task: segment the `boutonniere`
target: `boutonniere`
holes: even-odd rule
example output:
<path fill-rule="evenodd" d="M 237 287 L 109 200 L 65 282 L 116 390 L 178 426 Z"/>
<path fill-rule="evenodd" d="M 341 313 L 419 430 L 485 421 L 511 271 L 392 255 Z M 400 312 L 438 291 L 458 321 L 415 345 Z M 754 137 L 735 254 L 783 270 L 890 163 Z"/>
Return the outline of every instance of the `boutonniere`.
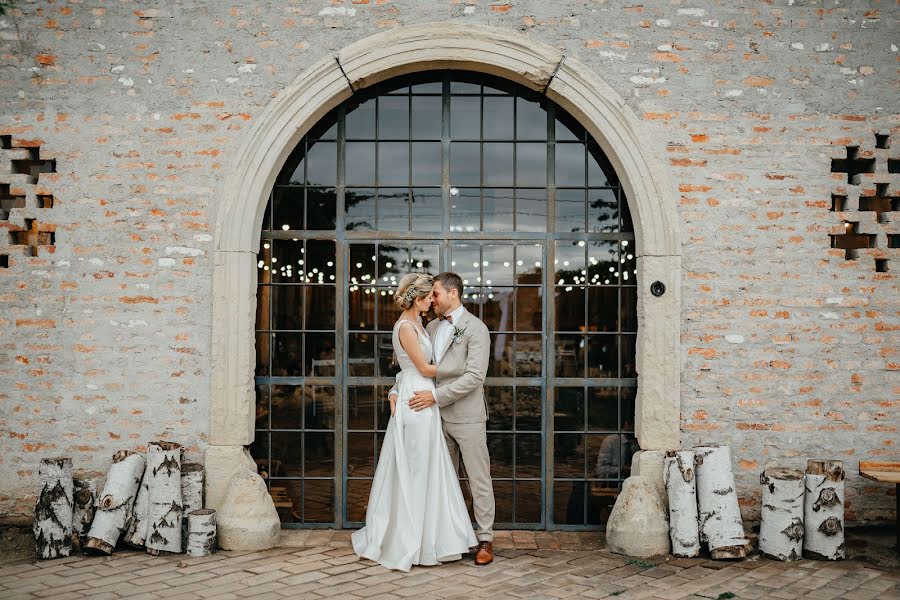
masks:
<path fill-rule="evenodd" d="M 453 336 L 453 343 L 459 343 L 467 328 L 454 327 Z"/>

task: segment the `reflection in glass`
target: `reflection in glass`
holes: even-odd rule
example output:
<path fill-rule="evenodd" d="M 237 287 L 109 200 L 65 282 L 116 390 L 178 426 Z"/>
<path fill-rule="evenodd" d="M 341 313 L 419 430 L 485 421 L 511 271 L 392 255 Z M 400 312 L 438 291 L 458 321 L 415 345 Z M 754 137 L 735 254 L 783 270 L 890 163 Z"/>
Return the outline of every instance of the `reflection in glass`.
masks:
<path fill-rule="evenodd" d="M 619 428 L 618 405 L 618 388 L 612 387 L 589 388 L 588 392 L 587 415 L 587 428 L 591 431 L 615 431 Z"/>
<path fill-rule="evenodd" d="M 585 474 L 584 434 L 578 433 L 556 433 L 554 439 L 554 476 L 558 478 L 583 478 Z"/>
<path fill-rule="evenodd" d="M 331 186 L 336 186 L 337 156 L 337 144 L 334 142 L 326 142 L 321 141 L 310 143 L 308 148 L 306 157 L 307 167 L 307 183 L 314 185 Z"/>
<path fill-rule="evenodd" d="M 555 230 L 559 232 L 579 232 L 585 230 L 585 194 L 584 190 L 576 190 L 556 189 L 556 223 Z"/>
<path fill-rule="evenodd" d="M 506 188 L 487 188 L 483 190 L 484 192 L 484 206 L 483 211 L 484 227 L 484 231 L 509 231 L 513 229 L 514 206 L 514 194 L 512 189 Z"/>
<path fill-rule="evenodd" d="M 378 135 L 379 139 L 409 139 L 409 99 L 404 96 L 387 96 L 378 99 Z"/>
<path fill-rule="evenodd" d="M 563 285 L 584 284 L 585 272 L 585 242 L 581 241 L 565 240 L 556 242 L 555 270 L 556 274 L 555 277 L 557 285 Z"/>
<path fill-rule="evenodd" d="M 372 477 L 374 473 L 375 461 L 374 457 L 375 443 L 375 436 L 374 432 L 352 432 L 347 434 L 347 472 L 349 477 Z"/>
<path fill-rule="evenodd" d="M 488 186 L 508 186 L 513 185 L 514 170 L 513 169 L 513 143 L 487 142 L 483 144 L 483 185 Z"/>
<path fill-rule="evenodd" d="M 299 333 L 275 333 L 272 337 L 273 348 L 272 367 L 272 376 L 290 377 L 303 375 L 303 336 Z"/>
<path fill-rule="evenodd" d="M 301 434 L 295 431 L 279 432 L 270 433 L 271 469 L 271 475 L 277 473 L 282 476 L 299 476 L 302 471 L 303 462 L 302 447 L 300 443 Z"/>
<path fill-rule="evenodd" d="M 394 186 L 409 185 L 410 177 L 410 144 L 406 142 L 379 142 L 377 146 L 378 158 L 378 186 Z"/>
<path fill-rule="evenodd" d="M 543 107 L 537 102 L 520 97 L 516 98 L 516 134 L 518 140 L 546 140 L 547 134 L 547 114 Z"/>
<path fill-rule="evenodd" d="M 442 156 L 442 148 L 440 142 L 412 142 L 412 185 L 423 186 L 440 186 L 441 182 Z"/>
<path fill-rule="evenodd" d="M 480 133 L 481 99 L 478 97 L 465 97 L 451 96 L 450 101 L 450 134 L 452 139 L 479 139 Z"/>
<path fill-rule="evenodd" d="M 302 330 L 303 304 L 304 295 L 302 286 L 296 285 L 276 285 L 265 288 L 271 296 L 272 317 L 271 324 L 273 330 Z"/>
<path fill-rule="evenodd" d="M 346 121 L 346 133 L 347 139 L 375 139 L 375 115 L 376 99 L 373 98 L 365 101 L 360 105 L 356 107 L 350 106 L 347 108 Z"/>
<path fill-rule="evenodd" d="M 558 377 L 584 377 L 585 351 L 585 342 L 583 336 L 565 335 L 556 335 L 556 368 L 555 372 Z"/>
<path fill-rule="evenodd" d="M 442 100 L 440 96 L 412 96 L 412 139 L 419 140 L 438 140 L 442 137 L 441 122 L 441 104 Z"/>
<path fill-rule="evenodd" d="M 479 189 L 463 188 L 452 188 L 450 202 L 450 230 L 471 232 L 480 231 L 481 194 Z M 511 221 L 511 200 L 510 202 L 510 223 Z"/>
<path fill-rule="evenodd" d="M 547 156 L 547 147 L 545 143 L 517 143 L 516 148 L 516 186 L 536 186 L 541 187 L 546 186 Z M 487 160 L 484 165 L 487 171 Z"/>
<path fill-rule="evenodd" d="M 376 227 L 376 211 L 375 190 L 371 189 L 347 188 L 345 192 L 345 226 L 347 230 L 374 230 Z"/>
<path fill-rule="evenodd" d="M 270 394 L 269 403 L 266 407 L 266 422 L 270 421 L 279 429 L 302 429 L 303 405 L 303 386 L 275 385 L 270 387 Z"/>
<path fill-rule="evenodd" d="M 312 376 L 334 376 L 336 371 L 335 356 L 335 337 L 334 333 L 307 333 L 305 336 L 305 360 L 307 375 Z"/>
<path fill-rule="evenodd" d="M 555 296 L 556 322 L 558 331 L 569 332 L 585 331 L 586 327 L 585 316 L 585 291 L 584 287 L 573 287 L 555 287 Z"/>
<path fill-rule="evenodd" d="M 336 210 L 337 200 L 335 188 L 308 188 L 306 192 L 306 229 L 311 230 L 334 230 L 336 222 Z"/>
<path fill-rule="evenodd" d="M 349 371 L 349 375 L 354 376 L 374 376 L 375 372 L 375 338 L 371 334 L 365 333 L 350 333 L 349 338 L 348 363 Z M 351 322 L 351 328 L 356 329 L 355 324 Z"/>
<path fill-rule="evenodd" d="M 588 377 L 599 377 L 614 378 L 618 376 L 618 344 L 619 336 L 602 334 L 588 336 Z"/>
<path fill-rule="evenodd" d="M 305 479 L 303 483 L 304 492 L 303 496 L 304 514 L 304 522 L 313 523 L 328 523 L 334 521 L 334 488 L 332 479 L 318 480 Z"/>
<path fill-rule="evenodd" d="M 484 139 L 501 140 L 512 140 L 514 136 L 514 98 L 507 96 L 489 96 L 484 98 Z"/>
<path fill-rule="evenodd" d="M 275 227 L 281 229 L 287 224 L 288 229 L 297 230 L 303 229 L 304 199 L 304 188 L 296 186 L 275 186 L 273 193 L 273 212 Z"/>
<path fill-rule="evenodd" d="M 580 142 L 574 143 L 556 143 L 555 166 L 556 186 L 565 186 L 584 187 L 586 184 L 586 177 L 585 146 Z"/>
<path fill-rule="evenodd" d="M 409 223 L 409 206 L 408 197 L 409 193 L 408 188 L 381 188 L 378 192 L 378 229 L 386 231 L 408 231 L 410 226 Z"/>
<path fill-rule="evenodd" d="M 542 189 L 535 190 L 523 189 L 516 189 L 516 223 L 515 227 L 516 231 L 532 231 L 539 232 L 546 231 L 547 227 L 547 205 L 546 190 Z"/>
<path fill-rule="evenodd" d="M 442 203 L 441 192 L 440 188 L 416 188 L 412 190 L 412 231 L 432 232 L 440 231 L 442 223 L 441 217 Z"/>
<path fill-rule="evenodd" d="M 376 176 L 375 172 L 376 156 L 372 143 L 366 142 L 346 142 L 344 146 L 345 150 L 345 184 L 351 186 L 371 186 L 376 184 Z"/>
<path fill-rule="evenodd" d="M 516 287 L 516 331 L 541 331 L 543 328 L 543 311 L 541 295 L 542 288 L 536 287 L 520 287 Z"/>
<path fill-rule="evenodd" d="M 334 429 L 335 423 L 335 389 L 330 386 L 310 386 L 303 388 L 305 396 L 303 408 L 304 412 L 303 423 L 305 429 Z"/>
<path fill-rule="evenodd" d="M 590 287 L 588 293 L 588 316 L 589 330 L 599 332 L 618 332 L 618 289 L 614 287 Z"/>
<path fill-rule="evenodd" d="M 306 297 L 304 305 L 305 323 L 305 330 L 333 330 L 335 326 L 336 300 L 336 290 L 334 286 L 327 286 L 318 285 L 305 287 Z"/>
<path fill-rule="evenodd" d="M 452 142 L 450 146 L 450 185 L 455 186 L 480 185 L 481 181 L 481 145 L 476 142 Z"/>
<path fill-rule="evenodd" d="M 542 375 L 543 360 L 544 355 L 543 350 L 543 340 L 542 336 L 536 335 L 527 335 L 517 334 L 515 337 L 515 376 L 520 377 L 539 377 Z"/>
<path fill-rule="evenodd" d="M 590 231 L 594 232 L 611 233 L 619 232 L 619 215 L 618 202 L 616 198 L 616 191 L 612 189 L 593 189 L 588 191 L 588 222 Z"/>
<path fill-rule="evenodd" d="M 488 430 L 513 430 L 514 402 L 514 388 L 510 387 L 490 386 L 485 386 L 485 401 L 489 411 L 489 420 L 487 426 Z"/>

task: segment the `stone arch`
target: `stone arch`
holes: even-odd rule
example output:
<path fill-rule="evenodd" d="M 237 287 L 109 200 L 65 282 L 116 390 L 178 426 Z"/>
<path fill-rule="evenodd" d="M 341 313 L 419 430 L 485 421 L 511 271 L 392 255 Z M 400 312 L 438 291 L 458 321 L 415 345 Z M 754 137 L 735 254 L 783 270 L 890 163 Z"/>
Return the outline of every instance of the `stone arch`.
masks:
<path fill-rule="evenodd" d="M 638 335 L 636 351 L 639 382 L 636 410 L 636 432 L 642 449 L 678 448 L 680 388 L 680 237 L 675 190 L 662 157 L 664 152 L 644 130 L 641 122 L 618 94 L 583 63 L 529 37 L 493 27 L 435 23 L 400 28 L 362 39 L 309 67 L 265 108 L 232 163 L 218 213 L 215 234 L 212 341 L 212 383 L 210 411 L 210 453 L 223 456 L 252 441 L 255 410 L 254 381 L 254 341 L 257 257 L 261 222 L 270 189 L 286 158 L 310 127 L 356 91 L 397 75 L 436 69 L 461 69 L 499 76 L 541 92 L 576 117 L 600 145 L 614 167 L 627 194 L 638 246 Z M 663 282 L 666 292 L 658 297 L 649 292 L 654 281 Z"/>

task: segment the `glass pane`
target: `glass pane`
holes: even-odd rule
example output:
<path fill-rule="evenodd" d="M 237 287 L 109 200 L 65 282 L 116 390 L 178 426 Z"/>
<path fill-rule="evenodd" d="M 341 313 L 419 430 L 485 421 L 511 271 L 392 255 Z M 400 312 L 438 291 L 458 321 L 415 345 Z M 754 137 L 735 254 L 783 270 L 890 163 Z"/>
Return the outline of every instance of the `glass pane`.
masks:
<path fill-rule="evenodd" d="M 412 96 L 412 138 L 420 140 L 424 139 L 439 140 L 442 136 L 442 110 L 441 106 L 442 100 L 440 96 Z"/>
<path fill-rule="evenodd" d="M 368 142 L 347 142 L 345 145 L 345 181 L 346 185 L 355 186 L 370 186 L 376 184 L 375 169 L 375 161 L 376 155 L 372 143 Z"/>
<path fill-rule="evenodd" d="M 584 434 L 578 433 L 556 433 L 554 440 L 554 475 L 558 478 L 583 478 L 585 474 Z"/>
<path fill-rule="evenodd" d="M 374 230 L 376 225 L 375 193 L 374 189 L 345 189 L 345 208 L 346 230 Z"/>
<path fill-rule="evenodd" d="M 305 266 L 307 273 L 307 277 L 311 277 L 314 283 L 333 283 L 335 272 L 335 242 L 324 240 L 309 240 L 306 244 L 306 251 L 305 253 L 307 261 Z"/>
<path fill-rule="evenodd" d="M 304 429 L 335 429 L 335 388 L 331 386 L 307 386 L 299 389 L 304 390 L 305 395 L 304 402 Z"/>
<path fill-rule="evenodd" d="M 464 285 L 474 285 L 480 275 L 480 250 L 478 246 L 470 245 L 454 245 L 451 249 L 451 270 L 457 273 L 463 280 Z"/>
<path fill-rule="evenodd" d="M 481 198 L 479 189 L 451 188 L 450 209 L 450 231 L 469 232 L 480 231 L 480 224 Z M 510 224 L 511 222 L 511 201 L 510 203 Z"/>
<path fill-rule="evenodd" d="M 364 102 L 355 108 L 351 105 L 347 107 L 346 122 L 346 135 L 347 139 L 375 139 L 375 111 L 376 99 L 372 98 Z"/>
<path fill-rule="evenodd" d="M 410 247 L 410 270 L 429 272 L 436 275 L 440 270 L 440 248 L 438 245 L 413 243 Z"/>
<path fill-rule="evenodd" d="M 375 426 L 375 407 L 374 388 L 371 386 L 349 386 L 348 391 L 347 408 L 348 412 L 346 421 L 349 429 L 356 430 L 374 430 Z"/>
<path fill-rule="evenodd" d="M 588 184 L 592 187 L 614 187 L 618 185 L 618 181 L 614 171 L 606 156 L 595 141 L 590 141 L 587 143 L 588 157 Z"/>
<path fill-rule="evenodd" d="M 589 269 L 588 274 L 589 282 L 594 285 L 616 285 L 618 281 L 619 268 L 618 259 L 617 242 L 610 240 L 592 241 L 588 249 L 588 265 Z"/>
<path fill-rule="evenodd" d="M 621 278 L 620 283 L 624 286 L 632 286 L 636 285 L 636 259 L 634 255 L 634 249 L 626 239 L 621 242 L 620 260 L 621 270 Z"/>
<path fill-rule="evenodd" d="M 612 189 L 593 189 L 588 191 L 588 223 L 590 231 L 595 232 L 614 233 L 619 231 L 618 216 L 618 205 L 616 197 L 616 191 Z"/>
<path fill-rule="evenodd" d="M 383 188 L 379 190 L 378 203 L 378 229 L 388 231 L 409 231 L 409 204 L 408 202 L 409 192 L 407 188 Z"/>
<path fill-rule="evenodd" d="M 442 147 L 440 142 L 414 142 L 412 145 L 412 185 L 429 186 L 440 186 L 442 174 Z"/>
<path fill-rule="evenodd" d="M 495 478 L 511 478 L 513 474 L 513 434 L 509 433 L 499 433 L 487 432 L 487 443 L 491 466 L 491 475 Z"/>
<path fill-rule="evenodd" d="M 411 86 L 411 94 L 442 94 L 443 85 L 441 81 L 434 81 L 432 82 L 425 82 L 417 84 Z"/>
<path fill-rule="evenodd" d="M 303 305 L 302 304 L 304 296 L 303 287 L 296 285 L 277 285 L 275 286 L 266 286 L 266 290 L 270 293 L 272 302 L 272 328 L 279 330 L 302 330 Z"/>
<path fill-rule="evenodd" d="M 512 285 L 514 282 L 514 246 L 510 245 L 485 245 L 483 249 L 482 259 L 484 284 L 487 286 L 501 286 Z"/>
<path fill-rule="evenodd" d="M 442 224 L 441 219 L 442 203 L 441 192 L 440 188 L 416 188 L 412 190 L 412 220 L 413 218 L 412 230 L 427 232 L 440 231 Z"/>
<path fill-rule="evenodd" d="M 463 81 L 458 80 L 457 76 L 454 76 L 454 80 L 450 81 L 450 94 L 479 94 L 481 91 L 481 85 L 476 83 Z M 464 74 L 460 74 L 459 78 L 467 76 Z"/>
<path fill-rule="evenodd" d="M 515 229 L 518 231 L 546 231 L 547 227 L 547 207 L 546 190 L 542 189 L 536 190 L 530 190 L 518 189 L 516 192 L 516 225 Z"/>
<path fill-rule="evenodd" d="M 348 364 L 350 376 L 374 376 L 375 372 L 375 339 L 373 335 L 365 333 L 349 335 L 349 349 Z M 356 324 L 351 321 L 351 327 L 355 328 Z"/>
<path fill-rule="evenodd" d="M 546 111 L 541 107 L 539 103 L 520 97 L 516 99 L 516 119 L 517 139 L 522 140 L 546 140 L 547 132 L 547 118 Z"/>
<path fill-rule="evenodd" d="M 284 186 L 276 186 L 273 191 L 273 216 L 276 229 L 302 230 L 304 227 L 303 223 L 304 205 L 304 187 Z"/>
<path fill-rule="evenodd" d="M 495 288 L 489 289 L 485 286 L 483 289 L 484 297 L 482 300 L 483 309 L 482 320 L 491 332 L 512 331 L 513 311 L 513 288 Z"/>
<path fill-rule="evenodd" d="M 307 373 L 310 376 L 325 376 L 332 377 L 336 375 L 335 356 L 335 335 L 332 333 L 311 333 L 305 334 L 305 358 Z"/>
<path fill-rule="evenodd" d="M 364 433 L 347 433 L 347 473 L 349 477 L 370 477 L 374 476 L 375 460 L 374 456 L 375 450 L 375 436 L 374 432 L 368 432 Z"/>
<path fill-rule="evenodd" d="M 256 394 L 255 411 L 255 429 L 268 429 L 270 426 L 270 386 L 266 385 L 255 385 Z"/>
<path fill-rule="evenodd" d="M 302 334 L 298 333 L 277 333 L 273 335 L 273 345 L 272 370 L 271 375 L 276 377 L 291 376 L 303 376 L 302 343 Z"/>
<path fill-rule="evenodd" d="M 450 134 L 452 139 L 478 139 L 480 136 L 481 97 L 464 97 L 452 96 L 450 99 Z"/>
<path fill-rule="evenodd" d="M 540 377 L 542 374 L 543 358 L 543 340 L 542 336 L 536 335 L 527 335 L 517 334 L 515 337 L 515 375 L 518 377 Z"/>
<path fill-rule="evenodd" d="M 270 492 L 272 495 L 276 509 L 282 522 L 287 523 L 297 523 L 301 522 L 302 498 L 301 487 L 302 481 L 298 479 L 272 479 L 270 482 Z"/>
<path fill-rule="evenodd" d="M 270 432 L 266 431 L 256 430 L 254 437 L 254 441 L 248 446 L 248 450 L 257 466 L 257 473 L 266 480 L 269 476 L 270 472 L 269 457 L 269 440 Z"/>
<path fill-rule="evenodd" d="M 621 484 L 617 482 L 608 481 L 596 482 L 586 483 L 588 495 L 588 505 L 587 524 L 595 525 L 599 525 L 607 523 L 613 507 L 620 490 Z"/>
<path fill-rule="evenodd" d="M 334 142 L 310 142 L 306 157 L 307 167 L 307 183 L 314 185 L 331 186 L 335 186 L 337 182 L 337 144 Z"/>
<path fill-rule="evenodd" d="M 378 156 L 378 186 L 408 186 L 410 183 L 409 142 L 379 142 L 377 146 Z"/>
<path fill-rule="evenodd" d="M 394 355 L 391 334 L 379 334 L 377 337 L 376 353 L 378 362 L 378 369 L 377 376 L 394 377 L 400 370 Z M 386 325 L 392 327 L 395 319 Z"/>
<path fill-rule="evenodd" d="M 514 204 L 514 195 L 512 189 L 501 188 L 503 189 L 484 189 L 484 231 L 496 231 L 507 232 L 512 230 L 513 226 Z"/>
<path fill-rule="evenodd" d="M 508 141 L 513 139 L 514 135 L 514 98 L 507 96 L 490 96 L 484 98 L 484 139 L 491 139 Z"/>
<path fill-rule="evenodd" d="M 516 478 L 527 477 L 539 478 L 542 476 L 541 465 L 541 458 L 543 454 L 542 443 L 542 436 L 539 434 L 526 434 L 516 433 L 515 438 L 516 464 Z"/>
<path fill-rule="evenodd" d="M 516 186 L 538 186 L 542 187 L 546 185 L 547 157 L 547 147 L 545 143 L 518 143 L 516 146 Z M 485 164 L 487 171 L 487 161 Z"/>
<path fill-rule="evenodd" d="M 270 476 L 274 476 L 276 472 L 281 476 L 300 476 L 302 467 L 302 449 L 300 432 L 272 432 L 270 444 L 272 463 Z"/>
<path fill-rule="evenodd" d="M 391 97 L 380 97 L 378 100 L 378 139 L 409 139 L 409 99 L 404 96 L 395 96 Z"/>
<path fill-rule="evenodd" d="M 637 291 L 635 287 L 623 287 L 621 290 L 621 315 L 622 331 L 629 332 L 637 332 L 637 312 L 636 308 L 637 298 Z"/>
<path fill-rule="evenodd" d="M 571 285 L 580 282 L 583 276 L 582 271 L 585 270 L 585 242 L 565 240 L 556 242 L 555 271 L 555 277 L 557 285 Z"/>
<path fill-rule="evenodd" d="M 272 271 L 271 271 L 273 279 L 278 282 L 288 282 L 295 279 L 288 277 L 286 269 L 290 267 L 292 271 L 302 272 L 304 254 L 305 252 L 302 241 L 283 240 L 272 240 L 273 250 L 271 259 Z"/>
<path fill-rule="evenodd" d="M 385 431 L 391 417 L 390 410 L 390 405 L 388 395 L 392 386 L 386 385 L 384 386 L 376 386 L 375 398 L 376 408 L 377 427 L 379 431 Z"/>
<path fill-rule="evenodd" d="M 516 283 L 521 284 L 542 284 L 542 259 L 543 247 L 539 244 L 530 244 L 516 246 Z"/>
<path fill-rule="evenodd" d="M 634 233 L 634 227 L 631 214 L 627 202 L 625 195 L 620 190 L 620 199 L 621 227 L 622 232 Z"/>
<path fill-rule="evenodd" d="M 513 336 L 506 334 L 491 333 L 491 349 L 488 366 L 487 377 L 502 377 L 513 376 L 512 358 L 513 354 Z"/>
<path fill-rule="evenodd" d="M 269 342 L 271 333 L 257 333 L 255 345 L 256 353 L 256 369 L 255 374 L 258 376 L 264 376 L 269 375 L 269 361 L 271 352 Z"/>
<path fill-rule="evenodd" d="M 306 230 L 324 230 L 329 231 L 335 229 L 336 219 L 336 206 L 337 202 L 336 191 L 332 188 L 308 188 L 306 194 Z"/>
<path fill-rule="evenodd" d="M 618 336 L 614 335 L 593 335 L 588 337 L 588 377 L 601 378 L 614 378 L 618 376 Z"/>
<path fill-rule="evenodd" d="M 541 331 L 543 328 L 543 312 L 541 294 L 543 288 L 535 287 L 516 287 L 516 331 Z"/>
<path fill-rule="evenodd" d="M 586 163 L 585 148 L 583 144 L 579 142 L 577 143 L 560 143 L 556 144 L 556 154 L 555 173 L 557 186 L 567 186 L 582 187 L 586 186 Z"/>
<path fill-rule="evenodd" d="M 379 244 L 377 254 L 373 251 L 367 256 L 361 257 L 364 269 L 370 269 L 371 262 L 377 262 L 377 274 L 371 275 L 378 278 L 384 284 L 392 285 L 409 271 L 410 260 L 409 253 L 409 247 L 404 243 L 387 243 L 383 242 Z M 388 281 L 384 281 L 383 276 L 389 276 Z"/>
<path fill-rule="evenodd" d="M 303 425 L 303 400 L 304 388 L 300 386 L 281 385 L 271 387 L 271 428 L 276 429 L 300 429 Z"/>
<path fill-rule="evenodd" d="M 621 427 L 622 431 L 634 432 L 635 407 L 637 387 L 630 388 L 620 388 L 620 411 Z"/>
<path fill-rule="evenodd" d="M 556 335 L 556 375 L 560 377 L 584 377 L 585 351 L 585 342 L 583 336 L 561 335 Z"/>
<path fill-rule="evenodd" d="M 306 286 L 305 319 L 305 329 L 310 330 L 335 330 L 336 298 L 336 290 L 334 286 Z"/>
<path fill-rule="evenodd" d="M 633 436 L 616 433 L 604 435 L 587 435 L 587 445 L 589 476 L 601 479 L 618 479 L 623 475 L 620 469 L 626 462 L 630 464 L 632 456 L 636 449 L 636 440 L 632 442 Z"/>
<path fill-rule="evenodd" d="M 481 152 L 479 143 L 461 142 L 452 142 L 450 150 L 450 184 L 454 186 L 471 185 L 481 185 Z"/>
<path fill-rule="evenodd" d="M 553 490 L 554 498 L 554 523 L 562 525 L 583 525 L 585 521 L 585 481 L 555 481 Z"/>
<path fill-rule="evenodd" d="M 356 330 L 370 330 L 374 329 L 375 323 L 375 296 L 371 294 L 369 287 L 361 288 L 357 286 L 351 286 L 349 292 L 349 302 L 348 300 L 350 314 L 349 321 L 349 328 Z"/>
<path fill-rule="evenodd" d="M 592 332 L 618 332 L 618 289 L 613 287 L 590 287 L 588 294 L 588 330 Z"/>
<path fill-rule="evenodd" d="M 555 287 L 556 329 L 562 332 L 585 332 L 585 289 L 581 287 L 570 287 Z"/>
<path fill-rule="evenodd" d="M 304 522 L 330 523 L 334 521 L 334 503 L 333 480 L 307 480 L 303 481 L 304 493 L 303 503 L 304 507 Z"/>
<path fill-rule="evenodd" d="M 518 523 L 539 523 L 541 519 L 542 496 L 541 481 L 517 481 L 515 484 L 516 495 L 515 520 Z"/>
<path fill-rule="evenodd" d="M 517 431 L 541 431 L 542 427 L 542 412 L 541 387 L 518 387 L 516 390 L 516 403 L 515 426 Z"/>
<path fill-rule="evenodd" d="M 584 389 L 580 387 L 559 387 L 555 388 L 554 427 L 555 431 L 583 431 L 585 427 L 585 406 Z"/>
<path fill-rule="evenodd" d="M 570 190 L 558 189 L 556 192 L 556 225 L 555 230 L 559 232 L 580 232 L 585 230 L 585 194 L 584 190 Z"/>
<path fill-rule="evenodd" d="M 282 169 L 276 181 L 282 184 L 302 185 L 306 182 L 305 169 L 305 141 L 301 141 L 289 157 Z"/>
<path fill-rule="evenodd" d="M 486 427 L 490 430 L 502 430 L 511 431 L 513 427 L 514 403 L 514 388 L 510 387 L 487 386 L 485 389 L 485 398 L 486 404 L 489 410 L 489 420 Z M 492 462 L 494 462 L 494 457 L 491 453 Z"/>
<path fill-rule="evenodd" d="M 513 185 L 514 180 L 513 157 L 513 143 L 483 143 L 483 185 L 488 186 L 504 186 Z"/>
<path fill-rule="evenodd" d="M 572 116 L 567 113 L 560 107 L 556 107 L 556 112 L 555 135 L 557 141 L 567 141 L 584 140 L 586 134 L 584 129 Z"/>
<path fill-rule="evenodd" d="M 513 481 L 505 480 L 494 480 L 492 484 L 495 501 L 495 522 L 501 523 L 513 521 Z"/>
<path fill-rule="evenodd" d="M 360 480 L 347 480 L 347 517 L 350 522 L 364 522 L 366 513 L 366 509 L 372 484 L 372 480 L 366 479 Z"/>
<path fill-rule="evenodd" d="M 637 376 L 635 362 L 635 352 L 636 336 L 629 334 L 620 335 L 620 344 L 621 372 L 620 376 L 626 378 L 633 378 Z"/>
<path fill-rule="evenodd" d="M 601 387 L 588 389 L 588 403 L 587 407 L 588 429 L 592 431 L 614 431 L 618 430 L 619 419 L 618 414 L 618 388 L 610 387 Z"/>

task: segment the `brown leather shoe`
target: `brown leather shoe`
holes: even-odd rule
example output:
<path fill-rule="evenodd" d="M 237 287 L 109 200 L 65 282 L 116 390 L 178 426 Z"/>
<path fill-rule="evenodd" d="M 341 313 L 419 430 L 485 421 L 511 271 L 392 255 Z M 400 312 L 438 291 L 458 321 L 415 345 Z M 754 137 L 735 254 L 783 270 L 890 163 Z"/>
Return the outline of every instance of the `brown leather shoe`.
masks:
<path fill-rule="evenodd" d="M 480 541 L 476 551 L 475 562 L 476 566 L 482 566 L 490 564 L 493 560 L 492 542 L 488 541 Z"/>

